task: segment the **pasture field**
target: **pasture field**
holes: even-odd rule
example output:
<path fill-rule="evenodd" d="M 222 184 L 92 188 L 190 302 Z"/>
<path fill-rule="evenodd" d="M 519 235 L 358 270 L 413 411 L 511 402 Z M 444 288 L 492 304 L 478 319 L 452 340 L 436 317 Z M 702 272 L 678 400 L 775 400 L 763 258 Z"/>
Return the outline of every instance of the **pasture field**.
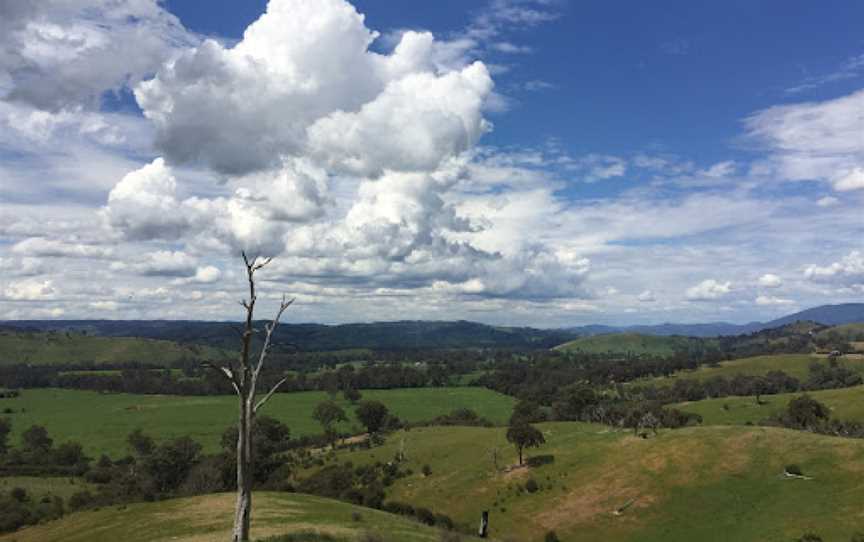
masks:
<path fill-rule="evenodd" d="M 614 333 L 582 337 L 555 347 L 554 349 L 565 352 L 580 352 L 601 354 L 606 353 L 661 356 L 662 357 L 673 355 L 676 350 L 687 349 L 688 344 L 697 340 L 685 337 L 673 336 L 658 336 L 633 333 Z"/>
<path fill-rule="evenodd" d="M 738 425 L 750 423 L 755 424 L 785 409 L 791 399 L 804 394 L 804 392 L 760 396 L 764 404 L 758 406 L 754 396 L 737 396 L 674 404 L 669 406 L 685 411 L 700 414 L 703 418 L 703 425 Z M 831 408 L 831 416 L 843 420 L 864 422 L 864 386 L 806 392 L 810 396 Z"/>
<path fill-rule="evenodd" d="M 806 380 L 809 374 L 809 367 L 812 362 L 826 363 L 825 358 L 809 354 L 779 354 L 744 358 L 721 362 L 715 367 L 704 365 L 692 370 L 678 371 L 668 376 L 638 379 L 631 384 L 651 384 L 656 386 L 671 385 L 677 380 L 684 379 L 696 379 L 702 381 L 718 376 L 727 378 L 731 378 L 738 374 L 749 376 L 760 376 L 772 371 L 782 371 L 802 381 Z M 858 372 L 864 372 L 864 360 L 847 357 L 841 358 L 841 363 Z"/>
<path fill-rule="evenodd" d="M 23 389 L 19 398 L 0 399 L 0 413 L 9 407 L 14 414 L 0 414 L 10 419 L 13 427 L 12 441 L 17 443 L 20 434 L 33 424 L 44 425 L 56 443 L 72 440 L 80 442 L 88 455 L 97 459 L 103 452 L 117 458 L 129 454 L 125 438 L 137 427 L 159 439 L 189 435 L 202 444 L 207 451 L 216 451 L 221 434 L 236 418 L 236 398 L 232 396 L 180 396 L 113 394 L 74 390 L 42 389 Z M 363 398 L 381 401 L 401 419 L 411 422 L 427 420 L 459 408 L 469 408 L 496 423 L 505 424 L 512 411 L 514 399 L 484 388 L 468 387 L 362 390 Z M 286 422 L 293 436 L 320 434 L 322 429 L 311 416 L 315 406 L 329 397 L 325 392 L 277 393 L 260 412 Z M 350 421 L 339 426 L 342 431 L 360 430 L 360 425 L 353 416 L 353 407 L 339 394 L 336 401 L 346 410 Z"/>
<path fill-rule="evenodd" d="M 183 360 L 221 360 L 236 355 L 223 350 L 204 345 L 191 345 L 162 340 L 128 337 L 104 337 L 62 332 L 17 332 L 1 331 L 0 336 L 0 364 L 5 365 L 24 363 L 40 365 L 48 365 L 62 363 L 120 363 L 139 362 L 157 365 L 166 365 Z"/>
<path fill-rule="evenodd" d="M 234 495 L 226 493 L 148 503 L 138 503 L 75 513 L 55 521 L 22 529 L 16 532 L 0 536 L 1 542 L 221 542 L 230 538 L 233 515 Z M 383 535 L 383 542 L 436 542 L 440 540 L 438 531 L 409 519 L 379 511 L 319 497 L 287 493 L 257 492 L 254 496 L 252 527 L 253 541 L 284 534 L 312 532 L 331 535 L 339 541 L 356 542 L 364 531 Z M 359 514 L 359 521 L 355 521 L 353 513 Z"/>
<path fill-rule="evenodd" d="M 390 460 L 403 445 L 412 474 L 395 482 L 388 490 L 388 498 L 426 507 L 451 516 L 458 523 L 473 525 L 483 510 L 489 510 L 492 540 L 542 541 L 545 533 L 553 529 L 563 541 L 713 542 L 789 541 L 813 531 L 828 541 L 848 541 L 856 532 L 864 532 L 864 442 L 768 427 L 697 427 L 661 431 L 658 437 L 642 439 L 601 426 L 569 422 L 539 423 L 548 444 L 527 453 L 537 459 L 538 466 L 495 470 L 491 452 L 497 449 L 500 468 L 517 462 L 514 449 L 505 442 L 505 428 L 441 427 L 420 428 L 391 435 L 383 446 L 369 450 L 339 451 L 336 459 L 357 464 Z M 811 480 L 784 478 L 784 466 L 795 463 Z M 540 487 L 533 493 L 521 489 L 530 478 Z M 432 468 L 429 476 L 422 475 L 422 465 Z"/>

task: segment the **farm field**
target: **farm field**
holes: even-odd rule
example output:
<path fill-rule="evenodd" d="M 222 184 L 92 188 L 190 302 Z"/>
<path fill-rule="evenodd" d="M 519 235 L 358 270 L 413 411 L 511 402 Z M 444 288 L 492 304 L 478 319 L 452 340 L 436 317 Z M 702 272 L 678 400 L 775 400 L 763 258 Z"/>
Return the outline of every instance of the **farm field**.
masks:
<path fill-rule="evenodd" d="M 387 497 L 449 515 L 458 523 L 473 524 L 483 510 L 489 510 L 492 539 L 538 541 L 551 529 L 565 541 L 638 541 L 642 542 L 741 541 L 790 541 L 807 532 L 816 532 L 826 540 L 847 541 L 864 527 L 860 503 L 864 497 L 861 466 L 864 462 L 864 441 L 766 427 L 699 427 L 661 431 L 660 435 L 646 440 L 601 426 L 568 422 L 538 424 L 548 444 L 527 453 L 539 459 L 540 466 L 503 471 L 494 469 L 491 450 L 498 449 L 500 466 L 515 464 L 515 451 L 506 442 L 504 428 L 435 427 L 415 429 L 391 435 L 383 446 L 370 450 L 340 451 L 337 460 L 356 464 L 389 460 L 403 444 L 412 475 L 395 481 Z M 781 474 L 787 464 L 798 464 L 811 480 L 788 479 Z M 533 493 L 522 490 L 530 477 L 540 488 Z M 423 464 L 432 470 L 428 477 L 421 474 Z M 620 507 L 628 507 L 619 515 L 612 513 Z"/>
<path fill-rule="evenodd" d="M 20 398 L 0 399 L 0 413 L 9 407 L 15 413 L 2 415 L 11 419 L 13 430 L 12 441 L 17 442 L 19 434 L 34 424 L 44 425 L 56 443 L 72 440 L 79 441 L 90 456 L 97 459 L 102 452 L 118 458 L 129 453 L 125 437 L 137 427 L 159 439 L 188 435 L 202 444 L 206 451 L 216 451 L 221 434 L 233 421 L 236 415 L 236 400 L 234 396 L 179 396 L 112 394 L 73 390 L 34 389 L 22 390 Z M 512 411 L 514 399 L 483 388 L 454 387 L 450 388 L 421 388 L 362 391 L 363 398 L 383 401 L 395 415 L 409 422 L 427 420 L 459 408 L 469 408 L 496 423 L 505 424 Z M 286 423 L 294 436 L 320 434 L 321 428 L 311 416 L 316 405 L 329 397 L 324 391 L 275 394 L 261 412 Z M 360 430 L 350 404 L 339 395 L 337 401 L 348 413 L 350 421 L 339 426 L 342 431 Z"/>
<path fill-rule="evenodd" d="M 635 381 L 630 384 L 652 384 L 658 386 L 673 384 L 675 380 L 686 379 L 696 379 L 701 381 L 716 377 L 731 378 L 738 374 L 749 376 L 760 376 L 772 371 L 782 371 L 803 381 L 807 379 L 809 372 L 809 366 L 813 361 L 825 363 L 825 358 L 809 354 L 777 354 L 744 358 L 721 362 L 715 367 L 704 365 L 694 370 L 679 371 L 668 376 L 640 379 Z M 846 357 L 842 358 L 841 363 L 856 371 L 864 372 L 864 360 Z"/>
<path fill-rule="evenodd" d="M 554 349 L 565 352 L 578 352 L 603 354 L 610 353 L 639 355 L 670 356 L 674 354 L 676 350 L 686 349 L 689 344 L 696 340 L 685 337 L 644 335 L 636 333 L 615 333 L 582 337 L 555 347 Z"/>
<path fill-rule="evenodd" d="M 764 405 L 758 405 L 754 396 L 737 396 L 674 404 L 669 406 L 685 411 L 700 414 L 703 418 L 703 425 L 739 425 L 749 423 L 755 424 L 766 418 L 785 409 L 790 400 L 805 393 L 803 392 L 761 396 Z M 864 422 L 864 385 L 855 387 L 807 392 L 808 395 L 830 407 L 832 417 L 844 420 Z"/>
<path fill-rule="evenodd" d="M 14 332 L 2 331 L 0 335 L 0 365 L 9 365 L 19 363 L 46 365 L 62 363 L 121 363 L 138 362 L 156 365 L 166 365 L 183 360 L 217 360 L 226 359 L 234 354 L 210 346 L 182 344 L 170 341 L 130 337 L 105 337 L 85 335 L 78 333 L 50 332 Z"/>
<path fill-rule="evenodd" d="M 156 542 L 219 542 L 230 539 L 234 494 L 214 494 L 204 496 L 110 507 L 72 514 L 61 519 L 0 536 L 1 542 Z M 438 531 L 409 519 L 379 511 L 329 499 L 297 494 L 256 492 L 254 498 L 252 537 L 256 540 L 283 534 L 312 532 L 331 535 L 338 541 L 353 541 L 365 531 L 383 535 L 383 542 L 438 542 Z M 354 521 L 353 513 L 359 514 L 360 520 Z"/>

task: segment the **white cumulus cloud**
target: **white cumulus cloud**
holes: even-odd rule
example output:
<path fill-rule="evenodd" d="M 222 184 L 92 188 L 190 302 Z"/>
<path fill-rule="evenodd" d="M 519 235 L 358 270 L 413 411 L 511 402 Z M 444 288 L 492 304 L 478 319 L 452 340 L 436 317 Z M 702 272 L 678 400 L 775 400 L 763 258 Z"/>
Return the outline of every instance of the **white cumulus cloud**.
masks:
<path fill-rule="evenodd" d="M 767 288 L 777 288 L 782 286 L 783 282 L 782 278 L 775 274 L 768 273 L 761 276 L 758 280 L 758 285 Z"/>
<path fill-rule="evenodd" d="M 717 300 L 731 292 L 732 285 L 730 281 L 724 282 L 720 282 L 714 279 L 707 279 L 686 290 L 686 295 L 687 299 L 697 301 Z"/>

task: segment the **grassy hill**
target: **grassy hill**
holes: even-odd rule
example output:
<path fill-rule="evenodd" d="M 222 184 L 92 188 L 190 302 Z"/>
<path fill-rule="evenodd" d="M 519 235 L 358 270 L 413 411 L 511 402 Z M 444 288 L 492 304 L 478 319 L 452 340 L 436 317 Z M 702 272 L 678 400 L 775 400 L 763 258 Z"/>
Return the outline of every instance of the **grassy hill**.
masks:
<path fill-rule="evenodd" d="M 164 542 L 220 542 L 230 539 L 234 500 L 234 494 L 216 494 L 205 496 L 103 508 L 99 510 L 79 512 L 45 524 L 26 528 L 0 537 L 1 542 Z M 297 494 L 260 492 L 254 495 L 252 530 L 253 539 L 258 540 L 277 535 L 312 532 L 330 535 L 340 541 L 358 541 L 364 531 L 382 535 L 385 542 L 438 542 L 438 532 L 434 529 L 402 517 L 323 498 Z M 351 516 L 356 513 L 361 517 L 358 522 Z"/>
<path fill-rule="evenodd" d="M 234 396 L 180 396 L 112 394 L 73 390 L 35 389 L 22 391 L 20 398 L 0 399 L 0 412 L 9 407 L 15 413 L 0 415 L 11 419 L 13 430 L 12 438 L 15 443 L 21 433 L 33 424 L 44 425 L 57 443 L 72 439 L 80 442 L 91 457 L 98 458 L 102 452 L 117 457 L 129 453 L 125 439 L 132 430 L 139 428 L 156 437 L 164 438 L 189 435 L 198 441 L 209 451 L 216 451 L 222 433 L 236 418 L 236 400 Z M 404 420 L 412 422 L 428 420 L 458 408 L 470 408 L 496 423 L 505 423 L 511 414 L 514 399 L 484 388 L 456 387 L 452 388 L 422 388 L 383 390 L 363 390 L 363 398 L 383 401 L 391 411 Z M 323 431 L 311 417 L 315 406 L 329 397 L 323 391 L 276 394 L 261 412 L 286 422 L 294 436 L 319 434 Z M 346 432 L 361 426 L 353 416 L 353 408 L 339 396 L 338 401 L 348 414 L 350 421 L 339 427 Z"/>
<path fill-rule="evenodd" d="M 703 425 L 728 425 L 756 423 L 784 409 L 792 398 L 802 395 L 803 392 L 761 396 L 764 405 L 758 405 L 753 397 L 730 397 L 682 403 L 670 405 L 683 411 L 700 414 L 703 418 Z M 832 416 L 844 420 L 864 422 L 864 385 L 855 387 L 808 392 L 807 394 L 831 408 Z"/>
<path fill-rule="evenodd" d="M 0 365 L 8 365 L 18 363 L 40 364 L 75 363 L 117 363 L 140 362 L 158 365 L 166 365 L 183 360 L 217 360 L 226 359 L 234 354 L 212 347 L 178 343 L 170 341 L 131 337 L 103 337 L 63 332 L 34 332 L 0 331 Z"/>
<path fill-rule="evenodd" d="M 810 364 L 815 361 L 824 363 L 826 358 L 808 354 L 780 354 L 767 356 L 758 356 L 733 360 L 720 363 L 714 367 L 704 365 L 694 370 L 679 371 L 667 376 L 636 380 L 633 384 L 653 384 L 658 386 L 671 385 L 677 380 L 686 379 L 696 379 L 702 381 L 718 376 L 727 378 L 731 378 L 738 374 L 749 376 L 760 376 L 772 371 L 782 371 L 803 381 L 808 377 Z M 864 372 L 864 359 L 847 356 L 841 359 L 841 363 L 853 370 Z"/>
<path fill-rule="evenodd" d="M 392 435 L 383 446 L 369 450 L 339 453 L 339 460 L 363 463 L 389 460 L 403 444 L 413 475 L 398 480 L 388 491 L 388 497 L 450 515 L 458 522 L 473 523 L 483 510 L 489 510 L 492 539 L 540 542 L 547 531 L 555 530 L 561 540 L 572 541 L 708 542 L 791 541 L 806 532 L 817 532 L 827 541 L 848 541 L 854 533 L 864 530 L 862 473 L 864 469 L 864 441 L 836 438 L 782 429 L 757 427 L 700 427 L 662 431 L 658 437 L 645 440 L 595 425 L 559 422 L 539 424 L 548 444 L 528 454 L 547 458 L 538 467 L 495 470 L 490 451 L 498 449 L 500 465 L 513 465 L 516 452 L 506 443 L 503 428 L 423 428 Z M 798 464 L 812 480 L 787 479 L 782 474 L 786 464 Z M 533 493 L 523 490 L 528 479 L 534 479 L 540 489 Z M 431 475 L 421 475 L 421 465 L 430 465 Z M 613 511 L 630 503 L 620 516 Z"/>
<path fill-rule="evenodd" d="M 557 346 L 553 349 L 565 352 L 606 353 L 663 356 L 672 356 L 676 350 L 686 350 L 695 339 L 676 336 L 658 336 L 633 333 L 612 333 L 614 334 L 597 335 L 579 338 Z"/>

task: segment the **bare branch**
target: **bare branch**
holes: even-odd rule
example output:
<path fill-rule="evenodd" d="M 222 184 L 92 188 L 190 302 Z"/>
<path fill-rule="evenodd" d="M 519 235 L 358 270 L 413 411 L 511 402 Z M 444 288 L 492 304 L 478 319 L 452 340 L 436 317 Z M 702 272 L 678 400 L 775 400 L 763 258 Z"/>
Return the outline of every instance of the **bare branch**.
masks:
<path fill-rule="evenodd" d="M 279 380 L 261 400 L 256 403 L 253 409 L 253 412 L 257 413 L 258 409 L 262 407 L 272 396 L 283 383 L 287 381 L 288 375 Z"/>
<path fill-rule="evenodd" d="M 238 382 L 234 372 L 234 368 L 216 365 L 209 362 L 206 362 L 201 365 L 205 368 L 214 370 L 224 375 L 228 379 L 235 391 L 239 396 L 240 390 Z"/>
<path fill-rule="evenodd" d="M 265 325 L 266 334 L 264 344 L 262 347 L 253 375 L 253 384 L 257 379 L 259 374 L 263 366 L 264 361 L 271 346 L 272 335 L 279 323 L 281 317 L 285 310 L 293 304 L 295 297 L 287 301 L 284 293 L 279 308 L 271 323 Z"/>

